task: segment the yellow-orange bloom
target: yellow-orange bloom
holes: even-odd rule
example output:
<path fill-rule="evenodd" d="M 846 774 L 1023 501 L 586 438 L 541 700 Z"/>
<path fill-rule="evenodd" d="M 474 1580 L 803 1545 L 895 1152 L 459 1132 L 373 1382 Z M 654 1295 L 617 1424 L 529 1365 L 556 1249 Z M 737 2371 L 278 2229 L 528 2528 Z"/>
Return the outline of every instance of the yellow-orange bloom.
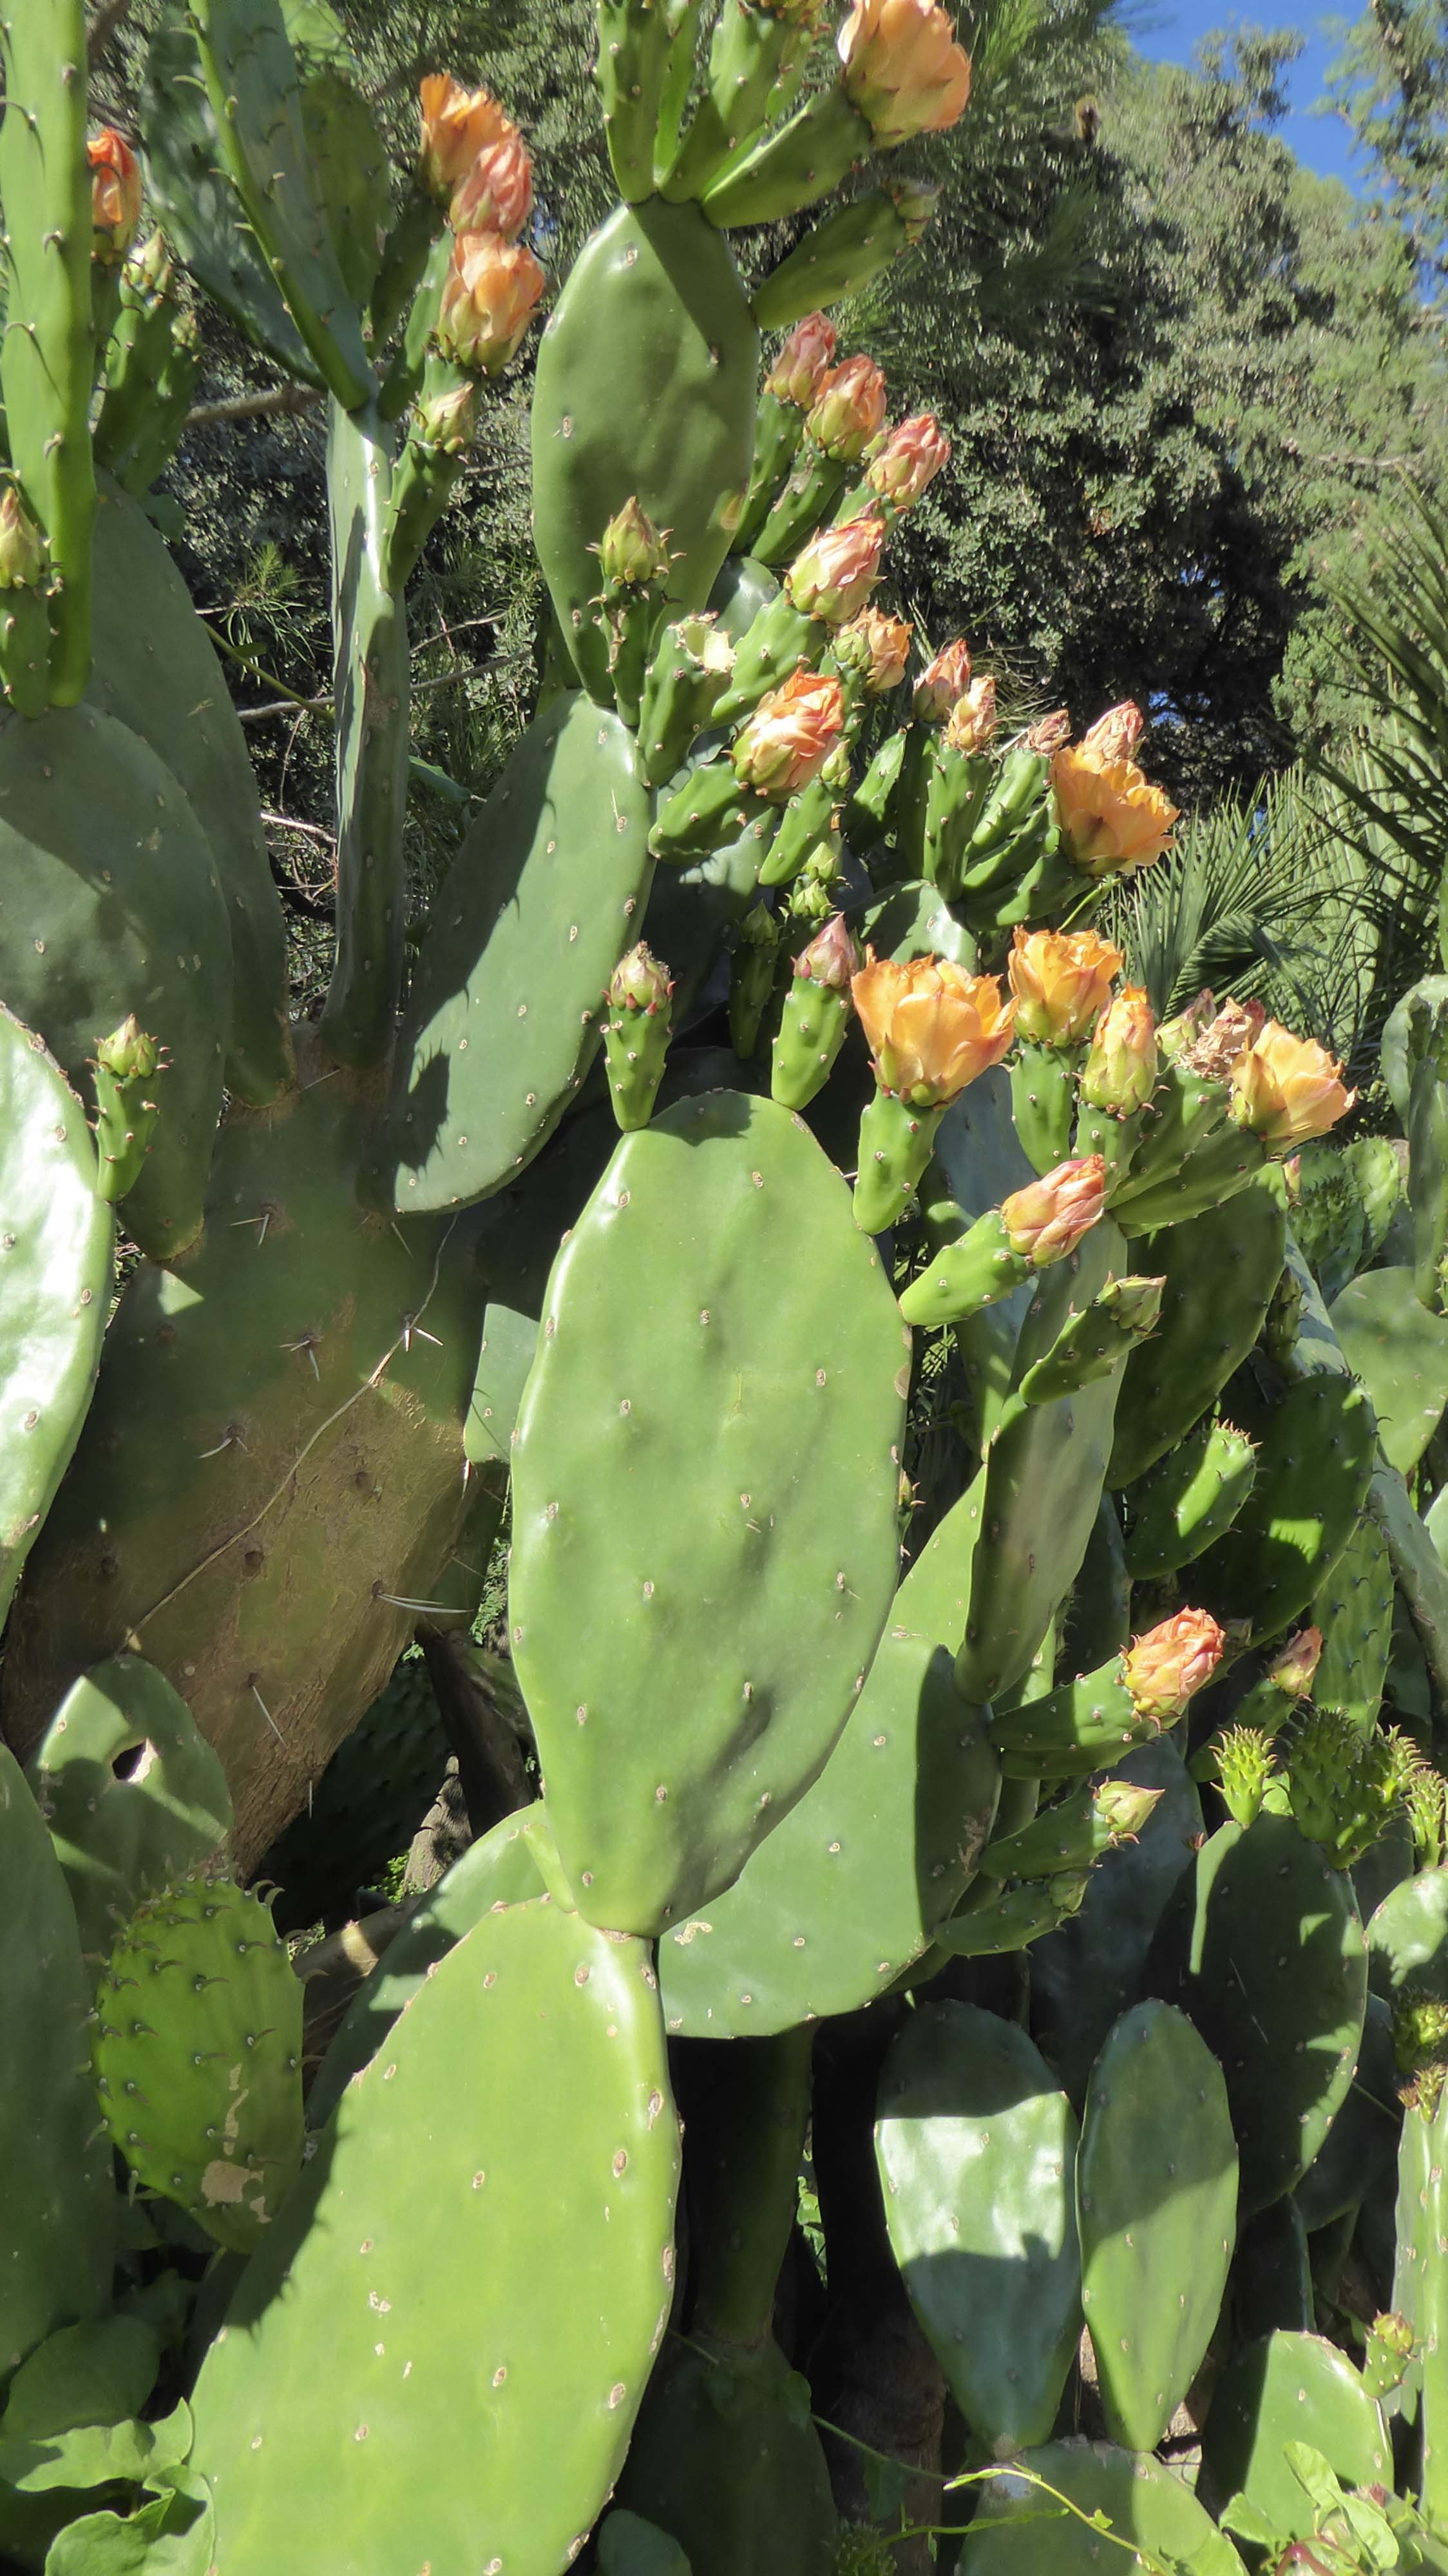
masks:
<path fill-rule="evenodd" d="M 1012 1251 L 1030 1258 L 1038 1269 L 1065 1257 L 1103 1214 L 1106 1177 L 1104 1158 L 1098 1154 L 1066 1161 L 1003 1200 L 1000 1213 Z"/>
<path fill-rule="evenodd" d="M 959 119 L 970 97 L 971 66 L 969 57 L 955 41 L 952 23 L 934 0 L 856 0 L 836 40 L 847 97 L 872 128 L 877 147 L 898 144 L 916 133 L 946 129 Z"/>
<path fill-rule="evenodd" d="M 944 739 L 947 747 L 967 755 L 983 750 L 997 729 L 996 691 L 995 680 L 989 675 L 981 675 L 972 681 L 951 711 L 945 729 Z"/>
<path fill-rule="evenodd" d="M 850 621 L 863 606 L 878 577 L 885 532 L 879 517 L 853 519 L 841 526 L 821 530 L 800 552 L 786 574 L 784 587 L 793 605 L 833 626 Z"/>
<path fill-rule="evenodd" d="M 897 511 L 910 507 L 947 463 L 952 449 L 932 414 L 913 415 L 892 430 L 869 462 L 866 479 L 873 493 Z"/>
<path fill-rule="evenodd" d="M 952 642 L 937 653 L 917 680 L 913 694 L 913 711 L 918 720 L 943 724 L 968 688 L 971 680 L 971 659 L 967 642 L 962 638 Z"/>
<path fill-rule="evenodd" d="M 1080 749 L 1092 755 L 1101 765 L 1106 766 L 1131 759 L 1145 729 L 1144 717 L 1135 702 L 1123 701 L 1110 708 L 1088 728 L 1081 741 Z"/>
<path fill-rule="evenodd" d="M 508 240 L 516 239 L 528 221 L 534 203 L 530 154 L 519 130 L 509 122 L 504 132 L 479 150 L 452 197 L 448 218 L 455 232 L 495 232 Z"/>
<path fill-rule="evenodd" d="M 823 311 L 808 315 L 794 326 L 765 378 L 765 391 L 808 412 L 834 359 L 837 342 L 836 330 Z"/>
<path fill-rule="evenodd" d="M 1142 1107 L 1155 1085 L 1158 1063 L 1158 1046 L 1154 1016 L 1144 988 L 1126 986 L 1114 996 L 1096 1026 L 1081 1078 L 1081 1096 L 1088 1106 L 1127 1115 Z"/>
<path fill-rule="evenodd" d="M 419 87 L 420 135 L 418 178 L 421 188 L 438 203 L 448 204 L 471 170 L 479 153 L 514 130 L 502 107 L 484 87 L 468 91 L 448 73 L 425 76 Z"/>
<path fill-rule="evenodd" d="M 1131 872 L 1154 864 L 1166 851 L 1179 810 L 1129 759 L 1103 763 L 1096 754 L 1079 745 L 1058 750 L 1052 758 L 1051 773 L 1059 822 L 1073 861 L 1092 877 Z"/>
<path fill-rule="evenodd" d="M 493 232 L 458 234 L 443 287 L 437 337 L 443 352 L 477 373 L 497 374 L 517 348 L 545 285 L 544 273 L 531 253 L 522 245 L 506 242 Z"/>
<path fill-rule="evenodd" d="M 1250 1046 L 1239 1055 L 1231 1070 L 1233 1117 L 1269 1145 L 1291 1146 L 1327 1132 L 1352 1108 L 1356 1095 L 1343 1085 L 1340 1065 L 1315 1041 L 1299 1038 L 1276 1021 L 1268 1021 Z"/>
<path fill-rule="evenodd" d="M 946 1104 L 1005 1055 L 1011 1042 L 1015 1005 L 1003 999 L 998 977 L 974 975 L 950 961 L 929 956 L 904 962 L 879 960 L 868 950 L 865 965 L 852 980 L 851 991 L 880 1087 L 918 1108 Z"/>
<path fill-rule="evenodd" d="M 784 799 L 813 781 L 838 741 L 843 727 L 843 694 L 839 681 L 800 669 L 761 700 L 735 739 L 731 756 L 739 782 L 773 799 Z"/>
<path fill-rule="evenodd" d="M 1125 961 L 1122 953 L 1091 930 L 1074 933 L 1016 928 L 1008 968 L 1009 983 L 1017 1002 L 1016 1027 L 1020 1034 L 1043 1045 L 1062 1047 L 1075 1045 L 1088 1035 L 1110 1000 L 1111 983 Z"/>
<path fill-rule="evenodd" d="M 836 462 L 855 463 L 884 424 L 886 401 L 885 377 L 877 363 L 862 353 L 846 359 L 823 378 L 807 417 L 807 430 L 818 446 Z"/>
<path fill-rule="evenodd" d="M 137 158 L 121 133 L 107 126 L 87 143 L 87 156 L 91 172 L 93 255 L 104 267 L 119 266 L 129 251 L 138 231 L 142 207 L 142 178 Z"/>
<path fill-rule="evenodd" d="M 1123 1658 L 1122 1675 L 1136 1714 L 1160 1724 L 1179 1716 L 1192 1696 L 1210 1680 L 1220 1660 L 1225 1642 L 1224 1632 L 1208 1612 L 1186 1608 L 1135 1640 Z"/>

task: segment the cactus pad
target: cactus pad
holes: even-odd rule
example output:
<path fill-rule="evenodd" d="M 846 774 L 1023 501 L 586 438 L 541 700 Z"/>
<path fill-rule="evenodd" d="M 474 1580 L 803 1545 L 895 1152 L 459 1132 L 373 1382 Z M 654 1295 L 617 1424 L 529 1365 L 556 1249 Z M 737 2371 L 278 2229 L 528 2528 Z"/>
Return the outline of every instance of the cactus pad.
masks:
<path fill-rule="evenodd" d="M 678 2147 L 653 1970 L 643 1946 L 595 1932 L 548 1897 L 485 1917 L 434 1970 L 397 2022 L 385 2051 L 348 2087 L 281 2219 L 246 2272 L 196 2386 L 194 2461 L 215 2492 L 218 2558 L 232 2576 L 289 2576 L 348 2561 L 436 2571 L 564 2568 L 594 2521 L 616 2478 L 671 2303 Z"/>
<path fill-rule="evenodd" d="M 1165 1229 L 1132 1251 L 1132 1267 L 1146 1274 L 1166 1277 L 1157 1333 L 1130 1356 L 1121 1389 L 1107 1483 L 1113 1490 L 1137 1480 L 1205 1414 L 1257 1338 L 1283 1267 L 1286 1228 L 1278 1179 L 1264 1173 L 1219 1208 Z"/>
<path fill-rule="evenodd" d="M 535 1729 L 559 1851 L 582 1910 L 620 1929 L 659 1932 L 720 1892 L 818 1774 L 860 1692 L 890 1606 L 897 1562 L 896 1509 L 908 1341 L 874 1250 L 853 1228 L 840 1179 L 799 1119 L 773 1103 L 725 1091 L 683 1102 L 622 1142 L 556 1262 L 516 1436 L 509 1617 L 516 1670 Z"/>
<path fill-rule="evenodd" d="M 1004 2468 L 980 2490 L 980 2507 L 962 2551 L 961 2576 L 1098 2576 L 1102 2566 L 1119 2558 L 1123 2568 L 1131 2567 L 1130 2542 L 1175 2576 L 1242 2576 L 1242 2561 L 1178 2474 L 1152 2457 L 1073 2440 L 1030 2452 L 1012 2467 Z M 1123 2548 L 1104 2543 L 1090 2521 L 1100 2513 Z M 1052 2497 L 1067 2498 L 1076 2511 L 1065 2514 Z"/>
<path fill-rule="evenodd" d="M 1259 1447 L 1252 1490 L 1227 1535 L 1196 1563 L 1192 1590 L 1221 1617 L 1250 1619 L 1257 1638 L 1277 1637 L 1306 1609 L 1357 1527 L 1371 1479 L 1375 1442 L 1372 1408 L 1360 1389 L 1344 1376 L 1322 1371 L 1293 1384 L 1267 1418 Z"/>
<path fill-rule="evenodd" d="M 1392 1643 L 1394 1583 L 1386 1542 L 1376 1519 L 1365 1512 L 1313 1598 L 1310 1615 L 1324 1642 L 1313 1684 L 1314 1697 L 1324 1706 L 1340 1708 L 1364 1721 L 1375 1716 L 1381 1703 Z"/>
<path fill-rule="evenodd" d="M 602 1035 L 605 987 L 620 956 L 638 938 L 653 867 L 646 848 L 650 800 L 633 773 L 632 737 L 616 716 L 575 695 L 554 701 L 523 737 L 462 847 L 437 897 L 416 970 L 411 1005 L 398 1056 L 383 1192 L 409 1213 L 485 1198 L 518 1175 L 547 1139 L 579 1089 Z"/>
<path fill-rule="evenodd" d="M 1352 1281 L 1331 1306 L 1330 1317 L 1351 1370 L 1366 1388 L 1375 1411 L 1383 1454 L 1404 1476 L 1412 1474 L 1448 1402 L 1448 1320 L 1419 1302 L 1410 1268 L 1375 1269 Z"/>
<path fill-rule="evenodd" d="M 1216 2507 L 1237 2493 L 1276 2530 L 1282 2543 L 1310 2539 L 1316 2526 L 1313 2507 L 1284 2454 L 1292 2442 L 1310 2443 L 1348 2486 L 1367 2486 L 1392 2479 L 1391 2452 L 1380 2413 L 1345 2353 L 1315 2334 L 1278 2332 L 1267 2335 L 1238 2354 L 1214 2392 L 1203 2445 L 1201 2488 Z"/>
<path fill-rule="evenodd" d="M 218 2244 L 250 2253 L 300 2171 L 303 2134 L 301 2078 L 302 1993 L 263 1901 L 227 1882 L 190 1878 L 139 1905 L 116 1942 L 97 1996 L 93 2053 L 102 2113 L 113 2141 L 142 2185 L 188 2209 Z"/>

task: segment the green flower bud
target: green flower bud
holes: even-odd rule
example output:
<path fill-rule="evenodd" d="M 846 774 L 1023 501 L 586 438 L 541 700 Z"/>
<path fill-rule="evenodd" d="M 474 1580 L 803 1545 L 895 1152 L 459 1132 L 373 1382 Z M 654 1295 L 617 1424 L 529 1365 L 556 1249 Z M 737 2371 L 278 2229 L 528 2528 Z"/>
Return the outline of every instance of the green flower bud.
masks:
<path fill-rule="evenodd" d="M 664 532 L 657 531 L 636 498 L 631 496 L 606 526 L 598 551 L 606 595 L 624 588 L 646 586 L 665 578 L 670 560 Z"/>
<path fill-rule="evenodd" d="M 15 486 L 8 483 L 0 497 L 0 589 L 37 587 L 40 582 L 46 562 L 45 541 L 37 527 L 24 510 Z"/>

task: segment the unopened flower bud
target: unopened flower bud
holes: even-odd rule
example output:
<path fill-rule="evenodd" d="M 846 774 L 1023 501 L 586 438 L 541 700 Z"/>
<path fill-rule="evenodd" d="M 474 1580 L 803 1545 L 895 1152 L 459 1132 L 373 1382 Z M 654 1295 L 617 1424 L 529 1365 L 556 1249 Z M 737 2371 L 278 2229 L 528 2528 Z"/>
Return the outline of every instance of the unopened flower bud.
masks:
<path fill-rule="evenodd" d="M 836 39 L 845 90 L 850 102 L 871 126 L 877 146 L 888 147 L 921 132 L 944 130 L 958 121 L 970 97 L 971 60 L 955 41 L 951 22 L 933 0 L 857 0 Z"/>
<path fill-rule="evenodd" d="M 999 1210 L 1010 1248 L 1040 1268 L 1067 1256 L 1103 1213 L 1105 1192 L 1105 1163 L 1100 1154 L 1065 1161 L 1047 1174 L 1005 1198 Z"/>
<path fill-rule="evenodd" d="M 897 425 L 878 446 L 868 462 L 866 481 L 881 500 L 900 512 L 911 506 L 946 465 L 951 452 L 950 443 L 931 414 L 914 415 Z"/>
<path fill-rule="evenodd" d="M 916 682 L 913 694 L 913 712 L 919 721 L 943 724 L 968 689 L 971 678 L 971 656 L 965 639 L 957 639 L 937 653 Z"/>
<path fill-rule="evenodd" d="M 1008 968 L 1009 983 L 1017 1001 L 1016 1028 L 1021 1035 L 1043 1046 L 1072 1047 L 1088 1035 L 1110 1000 L 1111 981 L 1124 963 L 1122 952 L 1090 930 L 1074 933 L 1016 928 Z"/>
<path fill-rule="evenodd" d="M 46 546 L 40 531 L 25 511 L 15 486 L 8 483 L 0 494 L 0 590 L 15 588 L 34 588 L 41 581 L 46 561 Z"/>
<path fill-rule="evenodd" d="M 1323 1635 L 1317 1627 L 1306 1626 L 1280 1647 L 1268 1663 L 1266 1678 L 1293 1701 L 1309 1694 L 1323 1649 Z"/>
<path fill-rule="evenodd" d="M 100 1041 L 97 1047 L 96 1064 L 119 1081 L 149 1081 L 160 1068 L 161 1050 L 157 1041 L 141 1029 L 136 1015 L 132 1012 L 110 1036 Z"/>
<path fill-rule="evenodd" d="M 1135 1839 L 1165 1792 L 1116 1779 L 1106 1779 L 1094 1792 L 1093 1803 L 1096 1814 L 1107 1827 L 1115 1843 Z"/>
<path fill-rule="evenodd" d="M 1107 766 L 1130 759 L 1144 732 L 1144 719 L 1139 708 L 1133 702 L 1127 701 L 1115 705 L 1095 721 L 1081 738 L 1080 750 L 1096 758 L 1101 765 Z"/>
<path fill-rule="evenodd" d="M 886 388 L 882 369 L 866 355 L 856 354 L 825 375 L 807 417 L 807 430 L 817 445 L 836 462 L 849 464 L 858 461 L 871 441 L 879 434 L 885 418 Z"/>
<path fill-rule="evenodd" d="M 989 742 L 997 729 L 996 688 L 994 678 L 987 674 L 974 679 L 952 709 L 946 723 L 944 739 L 947 747 L 968 755 L 979 753 Z"/>
<path fill-rule="evenodd" d="M 613 1009 L 649 1013 L 655 1012 L 667 1004 L 673 988 L 667 969 L 652 953 L 645 942 L 639 941 L 624 957 L 615 969 L 607 989 L 607 998 Z"/>
<path fill-rule="evenodd" d="M 422 395 L 414 415 L 417 436 L 426 446 L 446 455 L 463 455 L 471 448 L 476 432 L 480 406 L 480 388 L 472 378 Z"/>
<path fill-rule="evenodd" d="M 841 914 L 835 913 L 794 960 L 794 974 L 838 993 L 848 990 L 854 977 L 860 972 L 864 961 L 861 950 Z"/>
<path fill-rule="evenodd" d="M 1136 1714 L 1161 1724 L 1180 1715 L 1192 1696 L 1213 1677 L 1225 1644 L 1224 1632 L 1210 1614 L 1198 1609 L 1184 1609 L 1133 1641 L 1123 1658 L 1122 1675 Z"/>
<path fill-rule="evenodd" d="M 1347 1090 L 1341 1078 L 1342 1067 L 1315 1041 L 1298 1038 L 1276 1021 L 1269 1021 L 1232 1066 L 1232 1117 L 1269 1146 L 1293 1145 L 1325 1133 L 1352 1108 L 1356 1094 Z"/>
<path fill-rule="evenodd" d="M 962 966 L 931 956 L 903 962 L 877 959 L 868 951 L 865 966 L 853 977 L 852 994 L 880 1088 L 915 1107 L 934 1106 L 952 1099 L 1009 1051 L 1015 1006 L 1003 998 L 998 977 L 968 974 Z"/>
<path fill-rule="evenodd" d="M 907 247 L 917 243 L 933 219 L 941 193 L 940 184 L 921 180 L 898 180 L 886 183 L 887 191 L 905 227 Z"/>
<path fill-rule="evenodd" d="M 605 591 L 609 593 L 632 587 L 643 587 L 666 577 L 670 558 L 665 538 L 654 526 L 636 498 L 631 496 L 606 526 L 598 551 Z"/>
<path fill-rule="evenodd" d="M 863 607 L 878 577 L 885 531 L 879 518 L 868 517 L 849 521 L 840 527 L 821 530 L 803 549 L 786 574 L 784 587 L 792 605 L 832 625 L 844 624 Z"/>
<path fill-rule="evenodd" d="M 1050 756 L 1067 744 L 1070 736 L 1070 718 L 1067 710 L 1060 709 L 1038 720 L 1024 731 L 1019 738 L 1020 747 L 1040 755 Z"/>
<path fill-rule="evenodd" d="M 1081 1075 L 1081 1097 L 1088 1106 L 1126 1116 L 1140 1109 L 1149 1098 L 1157 1077 L 1158 1049 L 1154 1018 L 1144 988 L 1128 986 L 1112 997 L 1095 1027 L 1087 1060 Z"/>
<path fill-rule="evenodd" d="M 448 73 L 425 76 L 419 87 L 420 133 L 418 183 L 436 203 L 447 205 L 468 176 L 480 153 L 501 141 L 513 128 L 503 109 L 485 88 L 466 90 Z"/>
<path fill-rule="evenodd" d="M 801 669 L 760 702 L 735 739 L 731 757 L 739 783 L 777 800 L 791 796 L 817 776 L 838 740 L 843 726 L 843 695 L 839 682 Z"/>
<path fill-rule="evenodd" d="M 901 620 L 868 606 L 837 632 L 832 652 L 838 669 L 857 678 L 865 697 L 882 696 L 897 686 L 904 674 L 910 647 L 910 628 Z"/>
<path fill-rule="evenodd" d="M 833 361 L 837 342 L 835 328 L 823 312 L 809 314 L 794 326 L 765 378 L 764 390 L 808 413 Z"/>
<path fill-rule="evenodd" d="M 119 267 L 134 242 L 139 225 L 143 192 L 141 170 L 130 145 L 116 129 L 106 126 L 86 144 L 91 174 L 93 256 L 104 267 Z"/>
<path fill-rule="evenodd" d="M 495 232 L 508 240 L 516 240 L 527 224 L 534 204 L 530 154 L 519 130 L 506 120 L 502 133 L 482 146 L 455 190 L 450 203 L 449 222 L 456 232 Z"/>
<path fill-rule="evenodd" d="M 1130 1275 L 1117 1279 L 1109 1279 L 1092 1302 L 1096 1310 L 1113 1321 L 1123 1336 L 1135 1341 L 1149 1338 L 1158 1326 L 1165 1283 L 1165 1276 Z"/>
<path fill-rule="evenodd" d="M 174 265 L 163 235 L 158 229 L 142 245 L 133 248 L 125 263 L 125 285 L 134 298 L 149 304 L 161 301 L 170 291 L 174 278 Z"/>
<path fill-rule="evenodd" d="M 545 284 L 544 274 L 531 253 L 521 245 L 507 243 L 492 232 L 458 234 L 443 287 L 437 337 L 443 352 L 482 375 L 498 373 L 518 347 Z"/>

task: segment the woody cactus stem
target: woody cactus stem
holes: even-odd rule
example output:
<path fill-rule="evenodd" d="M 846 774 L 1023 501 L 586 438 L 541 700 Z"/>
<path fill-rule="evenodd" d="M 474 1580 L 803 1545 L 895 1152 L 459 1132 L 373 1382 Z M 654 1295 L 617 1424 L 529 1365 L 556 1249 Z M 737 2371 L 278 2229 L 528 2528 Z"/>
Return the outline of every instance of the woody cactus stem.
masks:
<path fill-rule="evenodd" d="M 400 592 L 389 587 L 385 565 L 393 467 L 387 432 L 374 408 L 351 414 L 333 404 L 328 437 L 327 470 L 333 573 L 337 844 L 337 932 L 334 969 L 321 1025 L 322 1044 L 336 1060 L 359 1070 L 381 1063 L 390 1045 L 401 980 L 404 924 L 403 828 L 408 763 L 409 671 L 405 609 Z"/>

